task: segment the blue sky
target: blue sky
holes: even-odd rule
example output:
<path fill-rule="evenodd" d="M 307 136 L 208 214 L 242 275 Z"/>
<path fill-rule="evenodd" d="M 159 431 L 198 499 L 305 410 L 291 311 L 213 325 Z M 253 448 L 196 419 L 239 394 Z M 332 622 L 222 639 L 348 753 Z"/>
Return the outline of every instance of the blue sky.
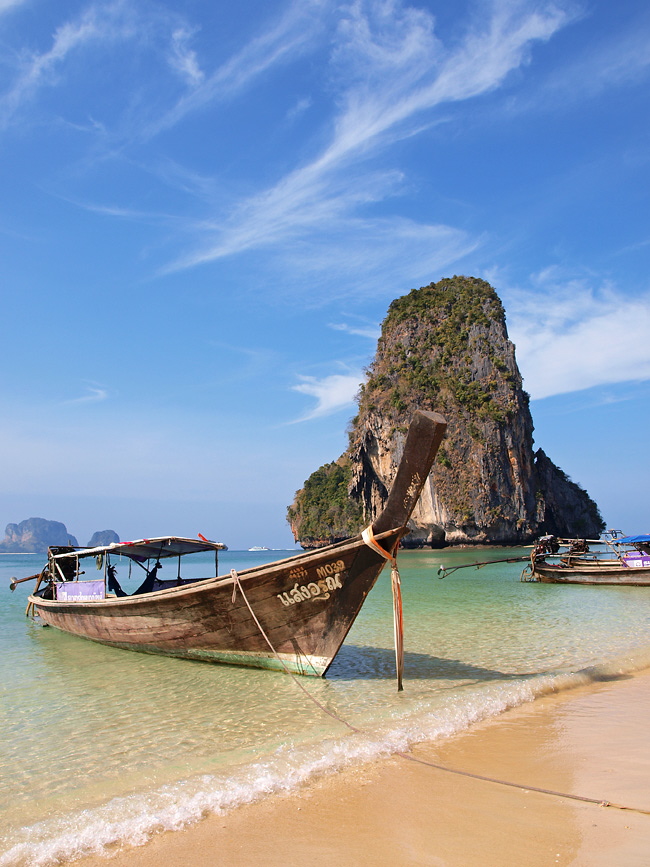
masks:
<path fill-rule="evenodd" d="M 294 0 L 71 2 L 0 0 L 0 278 L 2 289 L 0 527 L 34 515 L 62 521 L 84 544 L 95 529 L 114 528 L 123 539 L 168 533 L 210 536 L 236 548 L 292 545 L 285 509 L 310 472 L 343 452 L 356 393 L 391 299 L 443 277 L 464 273 L 491 281 L 503 301 L 534 418 L 536 444 L 597 499 L 607 523 L 630 532 L 650 531 L 647 437 L 650 399 L 650 110 L 650 6 L 633 0 L 447 2 Z"/>

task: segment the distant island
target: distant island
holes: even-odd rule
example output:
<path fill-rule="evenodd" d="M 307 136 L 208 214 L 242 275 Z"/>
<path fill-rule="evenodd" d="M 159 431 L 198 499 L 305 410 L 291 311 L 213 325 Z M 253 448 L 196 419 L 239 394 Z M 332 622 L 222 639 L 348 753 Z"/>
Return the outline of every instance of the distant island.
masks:
<path fill-rule="evenodd" d="M 106 546 L 120 542 L 120 538 L 116 532 L 112 530 L 103 530 L 101 531 L 96 531 L 92 536 L 88 543 L 87 547 L 95 547 Z"/>
<path fill-rule="evenodd" d="M 0 553 L 41 553 L 45 554 L 50 546 L 79 546 L 76 537 L 69 533 L 64 523 L 37 517 L 32 517 L 17 523 L 10 523 L 6 526 L 4 539 L 0 543 Z M 93 547 L 119 543 L 119 536 L 112 530 L 95 531 L 87 547 Z"/>

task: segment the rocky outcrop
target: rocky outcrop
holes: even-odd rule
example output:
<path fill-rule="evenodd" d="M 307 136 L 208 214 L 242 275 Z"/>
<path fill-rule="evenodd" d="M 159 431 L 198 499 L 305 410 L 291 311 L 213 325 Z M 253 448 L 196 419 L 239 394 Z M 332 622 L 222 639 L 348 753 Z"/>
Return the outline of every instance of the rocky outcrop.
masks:
<path fill-rule="evenodd" d="M 57 545 L 78 545 L 77 539 L 68 532 L 64 523 L 39 518 L 29 518 L 17 524 L 11 523 L 6 526 L 5 537 L 0 544 L 0 553 L 47 553 L 48 546 Z"/>
<path fill-rule="evenodd" d="M 120 541 L 118 534 L 112 530 L 105 530 L 101 531 L 96 531 L 93 535 L 88 543 L 87 547 L 94 547 L 107 546 L 115 543 L 119 543 Z"/>
<path fill-rule="evenodd" d="M 533 422 L 515 358 L 514 346 L 508 338 L 503 307 L 494 289 L 487 282 L 469 277 L 453 277 L 411 292 L 391 303 L 373 362 L 359 398 L 359 413 L 352 423 L 347 457 L 351 463 L 349 494 L 363 509 L 363 523 L 370 523 L 383 507 L 399 462 L 410 418 L 416 408 L 439 411 L 448 421 L 447 434 L 411 521 L 411 533 L 404 542 L 413 546 L 461 544 L 521 544 L 547 532 L 565 536 L 596 536 L 605 527 L 595 502 L 540 451 L 533 452 Z M 300 522 L 291 522 L 295 538 L 302 543 Z"/>
<path fill-rule="evenodd" d="M 584 490 L 569 479 L 547 456 L 540 448 L 535 455 L 535 469 L 540 491 L 544 492 L 538 503 L 538 520 L 545 533 L 570 538 L 593 538 L 594 530 L 604 530 L 600 516 L 594 502 L 585 494 Z"/>
<path fill-rule="evenodd" d="M 64 523 L 40 518 L 30 518 L 17 524 L 11 523 L 6 526 L 5 537 L 0 544 L 0 553 L 47 553 L 49 546 L 78 546 L 77 539 L 69 533 Z M 119 536 L 113 530 L 95 531 L 87 547 L 104 546 L 119 542 Z"/>

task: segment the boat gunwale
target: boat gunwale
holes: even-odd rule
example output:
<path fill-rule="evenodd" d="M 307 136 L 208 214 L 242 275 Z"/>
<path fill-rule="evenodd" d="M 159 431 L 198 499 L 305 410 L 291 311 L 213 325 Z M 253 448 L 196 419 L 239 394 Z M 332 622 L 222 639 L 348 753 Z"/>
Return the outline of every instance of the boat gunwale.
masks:
<path fill-rule="evenodd" d="M 602 565 L 596 562 L 592 565 L 584 564 L 570 564 L 566 565 L 550 563 L 540 564 L 542 568 L 568 572 L 571 571 L 600 571 L 604 568 L 608 570 L 618 569 L 623 574 L 633 571 L 650 571 L 650 566 L 634 566 L 624 565 L 612 561 L 611 563 Z"/>
<path fill-rule="evenodd" d="M 186 584 L 123 597 L 108 596 L 101 600 L 85 601 L 62 601 L 45 599 L 39 596 L 31 595 L 27 599 L 37 607 L 42 607 L 52 610 L 64 610 L 77 611 L 97 609 L 104 610 L 108 607 L 131 608 L 143 603 L 189 595 L 214 588 L 233 587 L 235 580 L 230 573 L 192 581 Z M 304 551 L 287 558 L 253 566 L 237 572 L 237 580 L 244 583 L 253 578 L 262 572 L 270 578 L 283 571 L 289 566 L 299 565 L 302 560 L 307 559 L 311 564 L 341 550 L 358 548 L 366 544 L 360 533 L 358 535 L 336 543 L 308 551 Z M 398 533 L 400 538 L 409 531 L 399 527 L 377 534 L 374 538 L 379 541 Z M 79 582 L 56 582 L 57 585 L 71 584 Z"/>
<path fill-rule="evenodd" d="M 532 572 L 533 577 L 538 583 L 570 585 L 623 587 L 628 586 L 650 586 L 650 566 L 624 566 L 620 564 L 606 567 L 572 566 L 562 566 L 558 564 L 541 563 L 536 564 Z"/>
<path fill-rule="evenodd" d="M 553 574 L 578 574 L 583 575 L 604 573 L 610 573 L 624 575 L 638 573 L 646 573 L 650 574 L 650 566 L 626 566 L 614 565 L 603 568 L 601 567 L 576 566 L 564 566 L 547 563 L 540 567 L 536 564 L 534 571 L 541 574 L 545 571 L 549 571 Z"/>

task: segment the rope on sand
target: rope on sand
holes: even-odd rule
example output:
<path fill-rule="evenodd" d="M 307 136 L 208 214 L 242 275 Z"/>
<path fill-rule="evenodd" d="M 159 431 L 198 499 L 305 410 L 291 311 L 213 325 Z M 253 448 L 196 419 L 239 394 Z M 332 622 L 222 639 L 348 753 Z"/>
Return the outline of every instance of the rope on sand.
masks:
<path fill-rule="evenodd" d="M 395 753 L 403 759 L 442 771 L 500 785 L 519 789 L 523 791 L 533 791 L 539 793 L 593 804 L 603 807 L 609 807 L 620 810 L 631 811 L 650 816 L 650 810 L 623 805 L 608 801 L 549 789 L 526 785 L 448 767 L 402 752 Z"/>
<path fill-rule="evenodd" d="M 501 779 L 449 767 L 432 762 L 402 751 L 395 751 L 395 755 L 405 760 L 448 773 L 512 788 L 518 789 L 525 792 L 530 791 L 538 793 L 615 809 L 623 811 L 634 812 L 645 815 L 650 815 L 650 810 L 618 804 L 607 800 L 588 797 L 559 791 L 521 784 Z M 356 727 L 347 721 L 334 711 L 327 708 L 312 695 L 288 667 L 275 649 L 254 612 L 245 594 L 236 570 L 232 569 L 231 574 L 234 583 L 232 601 L 234 602 L 238 591 L 239 591 L 259 631 L 285 671 L 308 698 L 322 711 L 355 733 L 362 734 L 363 730 Z"/>

